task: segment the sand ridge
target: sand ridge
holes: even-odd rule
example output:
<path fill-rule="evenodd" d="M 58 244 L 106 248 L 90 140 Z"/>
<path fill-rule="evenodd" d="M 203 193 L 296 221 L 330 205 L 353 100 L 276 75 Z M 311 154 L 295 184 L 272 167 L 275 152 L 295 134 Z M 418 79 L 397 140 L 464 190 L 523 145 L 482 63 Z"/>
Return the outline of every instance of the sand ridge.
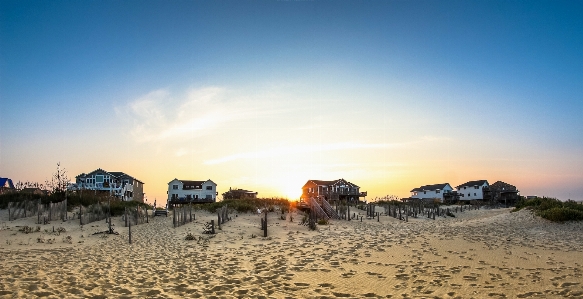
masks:
<path fill-rule="evenodd" d="M 107 226 L 103 220 L 80 227 L 74 220 L 49 224 L 67 229 L 53 244 L 31 242 L 41 235 L 55 236 L 42 225 L 41 232 L 26 234 L 17 231 L 16 225 L 36 226 L 30 217 L 9 222 L 0 217 L 2 225 L 0 251 L 0 298 L 287 298 L 583 298 L 583 223 L 556 224 L 533 216 L 528 210 L 511 214 L 509 209 L 458 212 L 455 218 L 410 218 L 408 223 L 383 215 L 380 220 L 346 221 L 336 220 L 313 231 L 297 223 L 302 216 L 295 213 L 293 222 L 280 219 L 280 213 L 268 214 L 268 238 L 261 237 L 260 218 L 255 214 L 231 214 L 233 218 L 212 236 L 202 234 L 202 224 L 216 218 L 215 214 L 197 211 L 195 222 L 176 228 L 172 228 L 172 217 L 153 217 L 149 223 L 131 227 L 133 244 L 128 244 L 128 229 L 124 228 L 119 217 L 112 220 L 119 235 L 92 235 L 93 232 L 105 230 Z M 66 234 L 72 237 L 71 245 L 61 240 Z M 185 241 L 187 233 L 195 235 L 197 240 Z M 354 210 L 361 215 L 366 211 Z"/>

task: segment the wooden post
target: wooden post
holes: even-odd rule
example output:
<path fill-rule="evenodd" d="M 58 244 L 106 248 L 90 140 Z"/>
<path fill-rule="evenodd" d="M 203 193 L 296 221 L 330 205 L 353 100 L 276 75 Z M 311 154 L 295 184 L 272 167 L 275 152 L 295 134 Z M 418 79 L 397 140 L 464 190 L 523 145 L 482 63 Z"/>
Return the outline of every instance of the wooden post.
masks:
<path fill-rule="evenodd" d="M 217 214 L 218 218 L 218 225 L 220 231 L 221 228 L 221 217 L 220 212 Z"/>
<path fill-rule="evenodd" d="M 350 218 L 350 207 L 351 206 L 347 205 L 347 215 L 348 221 L 352 220 Z"/>
<path fill-rule="evenodd" d="M 129 234 L 129 243 L 132 244 L 131 229 L 131 222 L 130 220 L 128 228 Z M 127 217 L 126 218 L 127 220 Z"/>
<path fill-rule="evenodd" d="M 172 204 L 173 216 L 173 224 L 175 228 L 176 226 L 176 204 Z"/>
<path fill-rule="evenodd" d="M 264 237 L 267 237 L 267 225 L 268 227 L 267 222 L 267 210 L 265 214 L 264 227 Z"/>
<path fill-rule="evenodd" d="M 215 234 L 214 221 L 215 220 L 211 220 L 211 233 L 214 234 Z"/>
<path fill-rule="evenodd" d="M 380 222 L 380 213 L 377 213 L 377 222 Z"/>

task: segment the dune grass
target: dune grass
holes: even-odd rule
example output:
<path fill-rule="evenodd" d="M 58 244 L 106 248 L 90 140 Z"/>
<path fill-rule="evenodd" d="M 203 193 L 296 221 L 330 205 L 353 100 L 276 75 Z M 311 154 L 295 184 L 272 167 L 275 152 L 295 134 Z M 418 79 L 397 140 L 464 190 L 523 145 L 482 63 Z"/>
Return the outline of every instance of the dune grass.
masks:
<path fill-rule="evenodd" d="M 583 205 L 571 200 L 564 202 L 555 198 L 543 197 L 538 197 L 533 199 L 527 199 L 523 198 L 517 202 L 515 209 L 513 211 L 518 211 L 524 208 L 533 210 L 536 215 L 555 222 L 576 221 L 583 221 Z"/>

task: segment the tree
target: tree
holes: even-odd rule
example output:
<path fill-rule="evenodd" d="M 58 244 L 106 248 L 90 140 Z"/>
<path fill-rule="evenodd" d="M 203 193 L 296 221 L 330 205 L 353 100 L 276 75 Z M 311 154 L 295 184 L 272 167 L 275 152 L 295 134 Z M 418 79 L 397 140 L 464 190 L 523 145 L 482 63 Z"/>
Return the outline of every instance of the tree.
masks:
<path fill-rule="evenodd" d="M 50 183 L 47 179 L 46 183 L 46 187 L 50 188 L 51 193 L 55 194 L 56 193 L 64 193 L 67 189 L 69 185 L 70 181 L 70 179 L 68 178 L 66 169 L 60 167 L 60 162 L 57 163 L 57 168 L 56 172 L 52 175 Z"/>

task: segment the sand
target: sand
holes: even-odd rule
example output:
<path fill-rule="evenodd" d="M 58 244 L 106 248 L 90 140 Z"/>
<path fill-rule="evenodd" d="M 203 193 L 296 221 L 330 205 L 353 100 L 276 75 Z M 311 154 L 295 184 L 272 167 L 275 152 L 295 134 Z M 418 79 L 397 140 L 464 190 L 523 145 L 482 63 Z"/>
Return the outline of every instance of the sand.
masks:
<path fill-rule="evenodd" d="M 510 213 L 510 209 L 497 209 L 458 212 L 455 218 L 410 218 L 408 223 L 386 216 L 380 216 L 380 221 L 368 219 L 357 221 L 334 220 L 313 232 L 298 223 L 302 216 L 295 214 L 293 220 L 281 220 L 279 213 L 269 213 L 268 238 L 263 238 L 258 214 L 230 214 L 233 218 L 212 236 L 202 234 L 204 223 L 216 219 L 215 215 L 198 211 L 194 222 L 173 229 L 171 217 L 153 217 L 149 223 L 132 227 L 132 245 L 128 241 L 128 228 L 124 228 L 119 217 L 112 220 L 119 235 L 91 234 L 106 229 L 106 221 L 99 221 L 80 227 L 78 220 L 56 221 L 40 227 L 40 231 L 26 234 L 17 230 L 25 224 L 36 228 L 35 217 L 8 221 L 6 211 L 0 211 L 0 298 L 335 298 L 583 298 L 583 223 L 557 224 L 535 217 L 528 211 Z M 59 236 L 52 232 L 53 227 L 66 229 Z M 192 233 L 197 240 L 185 240 L 186 233 Z M 363 215 L 366 211 L 350 209 Z M 45 243 L 38 243 L 40 237 Z"/>

